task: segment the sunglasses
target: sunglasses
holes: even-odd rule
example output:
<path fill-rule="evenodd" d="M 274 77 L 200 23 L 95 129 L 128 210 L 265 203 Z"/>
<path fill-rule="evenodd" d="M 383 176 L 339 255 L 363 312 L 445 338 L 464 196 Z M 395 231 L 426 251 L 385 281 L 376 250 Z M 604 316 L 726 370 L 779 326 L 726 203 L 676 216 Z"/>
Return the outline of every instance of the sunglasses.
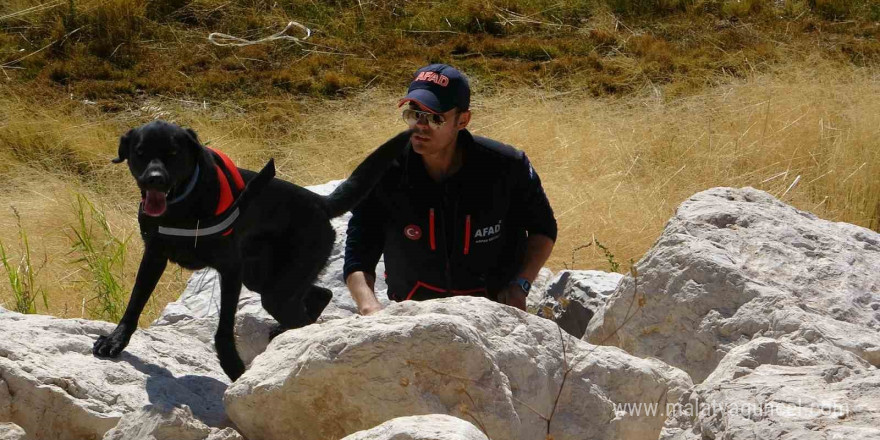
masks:
<path fill-rule="evenodd" d="M 413 126 L 419 123 L 426 123 L 433 129 L 437 129 L 442 126 L 447 122 L 445 117 L 439 114 L 411 109 L 403 109 L 402 116 L 409 126 Z"/>

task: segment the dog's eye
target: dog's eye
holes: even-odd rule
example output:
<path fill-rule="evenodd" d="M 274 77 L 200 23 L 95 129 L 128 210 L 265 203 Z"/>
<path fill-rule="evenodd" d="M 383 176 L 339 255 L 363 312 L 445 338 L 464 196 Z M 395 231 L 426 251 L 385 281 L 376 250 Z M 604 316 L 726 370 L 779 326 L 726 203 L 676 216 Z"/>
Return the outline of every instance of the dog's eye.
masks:
<path fill-rule="evenodd" d="M 169 155 L 171 156 L 175 156 L 177 155 L 177 151 L 176 149 L 172 149 L 171 151 L 170 149 Z"/>
<path fill-rule="evenodd" d="M 143 149 L 139 148 L 137 148 L 136 151 L 135 150 L 137 156 L 143 156 Z"/>

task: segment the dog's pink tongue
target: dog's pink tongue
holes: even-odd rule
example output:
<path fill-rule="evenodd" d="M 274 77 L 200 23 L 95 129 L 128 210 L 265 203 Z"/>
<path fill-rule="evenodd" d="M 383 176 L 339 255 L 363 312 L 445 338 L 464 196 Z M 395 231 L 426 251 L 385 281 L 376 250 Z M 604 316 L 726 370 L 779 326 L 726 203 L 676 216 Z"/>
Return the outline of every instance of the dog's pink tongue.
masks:
<path fill-rule="evenodd" d="M 144 211 L 147 215 L 154 216 L 160 216 L 166 211 L 166 197 L 165 193 L 159 191 L 147 190 L 145 199 L 144 200 Z"/>

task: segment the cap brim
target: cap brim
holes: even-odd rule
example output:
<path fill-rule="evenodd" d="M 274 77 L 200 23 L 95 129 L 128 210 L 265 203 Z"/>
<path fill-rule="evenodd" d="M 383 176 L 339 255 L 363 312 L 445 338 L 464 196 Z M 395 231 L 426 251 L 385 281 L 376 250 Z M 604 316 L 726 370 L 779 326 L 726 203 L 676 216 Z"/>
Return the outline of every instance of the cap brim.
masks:
<path fill-rule="evenodd" d="M 443 109 L 438 98 L 431 91 L 424 89 L 416 89 L 409 92 L 404 98 L 400 100 L 398 106 L 401 106 L 406 103 L 410 102 L 414 102 L 427 111 L 434 113 L 444 113 L 450 109 Z"/>

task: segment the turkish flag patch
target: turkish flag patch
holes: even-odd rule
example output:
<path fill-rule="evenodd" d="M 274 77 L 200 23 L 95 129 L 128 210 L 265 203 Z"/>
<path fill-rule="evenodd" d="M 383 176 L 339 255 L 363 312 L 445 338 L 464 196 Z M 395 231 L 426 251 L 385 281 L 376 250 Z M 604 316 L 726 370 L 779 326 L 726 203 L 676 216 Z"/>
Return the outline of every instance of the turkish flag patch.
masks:
<path fill-rule="evenodd" d="M 406 226 L 404 230 L 404 234 L 407 238 L 415 241 L 420 239 L 422 235 L 422 231 L 420 227 L 411 223 L 410 225 Z"/>

